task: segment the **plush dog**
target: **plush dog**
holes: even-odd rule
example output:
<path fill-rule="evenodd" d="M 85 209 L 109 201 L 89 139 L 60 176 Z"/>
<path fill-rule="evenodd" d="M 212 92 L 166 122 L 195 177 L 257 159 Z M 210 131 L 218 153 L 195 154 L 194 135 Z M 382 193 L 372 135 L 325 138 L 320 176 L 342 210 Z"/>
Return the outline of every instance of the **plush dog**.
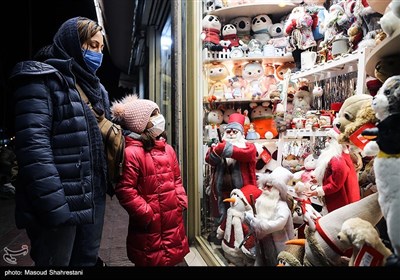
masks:
<path fill-rule="evenodd" d="M 397 216 L 400 210 L 400 191 L 399 187 L 400 181 L 400 174 L 397 169 L 400 164 L 400 125 L 400 74 L 387 79 L 379 90 L 377 95 L 373 98 L 372 106 L 379 121 L 377 125 L 377 130 L 373 130 L 377 135 L 377 140 L 369 142 L 364 149 L 367 155 L 376 155 L 374 162 L 374 168 L 377 188 L 379 195 L 379 203 L 387 223 L 388 235 L 394 251 L 394 256 L 390 259 L 390 264 L 400 266 L 399 253 L 400 255 L 400 224 Z M 365 134 L 371 134 L 369 129 Z"/>
<path fill-rule="evenodd" d="M 352 246 L 353 250 L 352 256 L 350 258 L 349 262 L 349 266 L 361 266 L 358 263 L 357 258 L 362 258 L 363 248 L 370 248 L 369 250 L 376 253 L 373 255 L 375 259 L 370 263 L 364 264 L 367 266 L 381 266 L 385 265 L 387 259 L 392 253 L 384 244 L 380 238 L 378 232 L 371 223 L 367 221 L 357 217 L 346 220 L 342 225 L 341 230 L 336 237 L 340 240 L 339 241 L 347 246 Z"/>

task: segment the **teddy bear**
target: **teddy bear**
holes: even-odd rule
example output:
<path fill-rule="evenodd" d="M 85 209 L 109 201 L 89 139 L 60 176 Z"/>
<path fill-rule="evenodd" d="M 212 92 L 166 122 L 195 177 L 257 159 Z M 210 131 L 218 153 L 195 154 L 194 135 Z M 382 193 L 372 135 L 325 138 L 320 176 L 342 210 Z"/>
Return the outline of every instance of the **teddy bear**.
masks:
<path fill-rule="evenodd" d="M 400 194 L 399 190 L 400 174 L 397 169 L 400 164 L 400 144 L 400 131 L 399 127 L 400 119 L 400 74 L 387 79 L 379 90 L 377 95 L 373 98 L 372 105 L 378 119 L 377 129 L 371 131 L 376 132 L 377 136 L 376 141 L 370 141 L 365 147 L 365 154 L 371 156 L 376 155 L 374 162 L 374 169 L 377 189 L 379 194 L 379 203 L 387 224 L 388 235 L 395 255 L 388 260 L 391 265 L 400 266 L 400 261 L 399 257 L 400 251 L 400 224 L 397 219 L 400 208 Z"/>
<path fill-rule="evenodd" d="M 277 66 L 275 72 L 276 77 L 280 80 L 284 80 L 285 76 L 286 73 L 290 70 L 296 68 L 296 66 L 295 62 L 286 62 Z"/>
<path fill-rule="evenodd" d="M 392 55 L 381 58 L 378 62 L 375 67 L 374 71 L 374 75 L 377 79 L 383 83 L 387 80 L 386 79 L 392 76 L 400 74 L 400 69 L 398 66 L 398 61 L 400 61 L 400 55 Z"/>
<path fill-rule="evenodd" d="M 354 95 L 346 99 L 341 108 L 339 112 L 338 117 L 334 122 L 341 132 L 339 138 L 339 142 L 346 143 L 350 143 L 355 145 L 362 149 L 367 142 L 365 141 L 359 142 L 360 140 L 355 133 L 357 131 L 361 133 L 360 128 L 364 126 L 365 128 L 373 126 L 377 122 L 377 118 L 375 117 L 375 113 L 371 106 L 372 96 L 364 94 L 360 95 Z"/>
<path fill-rule="evenodd" d="M 240 45 L 240 40 L 238 36 L 237 35 L 237 31 L 236 27 L 232 24 L 225 24 L 222 28 L 222 32 L 221 30 L 222 35 L 222 39 L 220 42 L 220 44 L 224 46 L 225 49 L 230 49 L 233 47 L 239 47 Z"/>
<path fill-rule="evenodd" d="M 343 223 L 340 230 L 337 235 L 339 242 L 347 247 L 351 246 L 353 250 L 348 266 L 384 266 L 388 257 L 392 254 L 391 250 L 387 248 L 381 239 L 377 230 L 370 222 L 357 217 L 346 219 Z"/>
<path fill-rule="evenodd" d="M 218 16 L 209 14 L 211 15 L 206 15 L 202 20 L 202 28 L 201 37 L 203 44 L 203 49 L 206 48 L 210 51 L 221 51 L 223 48 L 221 44 L 220 43 L 221 37 L 220 39 L 221 22 Z"/>

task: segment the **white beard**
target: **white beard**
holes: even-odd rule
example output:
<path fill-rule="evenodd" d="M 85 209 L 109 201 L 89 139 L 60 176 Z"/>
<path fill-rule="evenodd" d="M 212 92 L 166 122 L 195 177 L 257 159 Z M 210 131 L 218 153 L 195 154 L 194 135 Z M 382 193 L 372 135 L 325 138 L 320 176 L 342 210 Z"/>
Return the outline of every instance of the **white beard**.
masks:
<path fill-rule="evenodd" d="M 227 142 L 231 143 L 235 146 L 242 148 L 245 148 L 247 140 L 243 137 L 243 135 L 240 131 L 236 134 L 228 134 L 224 133 L 223 140 L 227 141 Z"/>
<path fill-rule="evenodd" d="M 318 158 L 316 166 L 317 166 L 315 170 L 314 171 L 315 176 L 319 184 L 323 185 L 322 184 L 326 169 L 331 159 L 334 157 L 340 156 L 342 154 L 343 148 L 341 144 L 334 140 L 330 140 L 332 141 L 328 143 L 326 143 L 326 147 L 321 153 Z"/>
<path fill-rule="evenodd" d="M 257 212 L 257 216 L 261 218 L 271 219 L 275 217 L 276 212 L 276 208 L 277 204 L 280 199 L 280 194 L 278 190 L 276 188 L 272 187 L 271 191 L 265 190 L 263 190 L 263 193 L 257 199 L 255 205 Z"/>

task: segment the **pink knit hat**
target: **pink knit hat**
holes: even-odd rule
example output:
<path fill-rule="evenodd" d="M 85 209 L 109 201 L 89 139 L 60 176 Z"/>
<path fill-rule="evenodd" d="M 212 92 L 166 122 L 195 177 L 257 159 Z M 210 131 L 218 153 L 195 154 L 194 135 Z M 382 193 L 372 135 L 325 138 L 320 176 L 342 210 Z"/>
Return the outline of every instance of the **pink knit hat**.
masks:
<path fill-rule="evenodd" d="M 113 102 L 111 108 L 112 118 L 118 121 L 128 129 L 133 132 L 140 134 L 145 130 L 148 123 L 151 115 L 155 109 L 159 109 L 158 105 L 154 102 L 150 100 L 143 99 L 139 99 L 137 95 L 133 94 L 124 97 L 122 100 Z"/>

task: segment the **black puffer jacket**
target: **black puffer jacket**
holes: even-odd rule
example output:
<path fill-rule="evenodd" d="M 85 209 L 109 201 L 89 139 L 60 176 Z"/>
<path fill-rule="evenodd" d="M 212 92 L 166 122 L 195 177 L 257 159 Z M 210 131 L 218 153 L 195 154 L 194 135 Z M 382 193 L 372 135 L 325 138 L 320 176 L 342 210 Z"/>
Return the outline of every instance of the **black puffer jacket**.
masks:
<path fill-rule="evenodd" d="M 16 137 L 16 152 L 19 169 L 17 182 L 16 221 L 18 228 L 23 228 L 38 223 L 45 226 L 57 226 L 63 224 L 82 224 L 93 223 L 94 216 L 93 201 L 94 185 L 98 183 L 104 183 L 103 175 L 103 171 L 94 171 L 92 158 L 94 151 L 90 147 L 102 145 L 101 134 L 95 133 L 97 124 L 94 116 L 87 105 L 82 102 L 79 94 L 75 88 L 75 78 L 71 71 L 71 60 L 50 59 L 43 63 L 35 61 L 25 61 L 16 65 L 11 76 L 12 81 L 18 84 L 14 94 L 16 105 L 16 119 L 15 123 Z M 108 102 L 107 94 L 102 87 L 103 97 Z"/>

